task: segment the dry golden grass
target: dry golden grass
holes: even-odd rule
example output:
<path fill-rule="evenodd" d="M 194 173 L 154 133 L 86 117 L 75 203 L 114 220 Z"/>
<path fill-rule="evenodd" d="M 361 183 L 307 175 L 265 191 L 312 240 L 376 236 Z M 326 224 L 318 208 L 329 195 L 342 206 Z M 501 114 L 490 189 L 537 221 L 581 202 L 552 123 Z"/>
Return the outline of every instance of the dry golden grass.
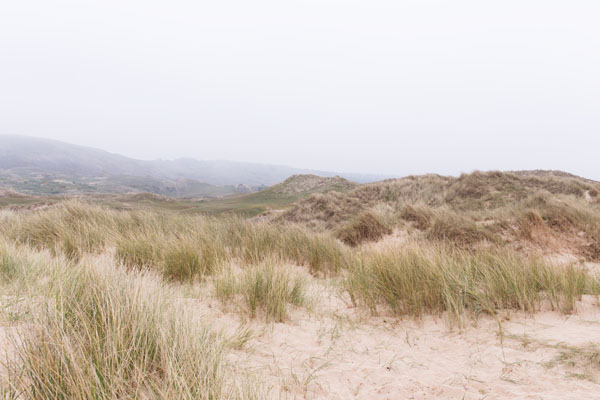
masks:
<path fill-rule="evenodd" d="M 165 277 L 174 280 L 194 280 L 214 271 L 222 262 L 237 259 L 245 263 L 257 263 L 272 256 L 301 265 L 306 265 L 315 274 L 335 273 L 345 263 L 346 249 L 329 234 L 314 234 L 299 226 L 259 224 L 236 217 L 215 218 L 198 216 L 185 218 L 173 213 L 153 213 L 138 211 L 117 211 L 76 201 L 70 201 L 42 211 L 16 215 L 7 219 L 0 229 L 4 236 L 39 249 L 49 249 L 55 254 L 62 254 L 77 261 L 84 253 L 97 253 L 115 247 L 117 260 L 130 267 L 154 268 L 162 272 Z"/>
<path fill-rule="evenodd" d="M 416 229 L 424 230 L 430 227 L 432 218 L 433 218 L 432 211 L 431 209 L 425 206 L 421 205 L 406 205 L 399 211 L 399 217 L 403 220 L 413 223 Z"/>
<path fill-rule="evenodd" d="M 431 225 L 427 233 L 427 238 L 440 242 L 446 242 L 462 246 L 469 246 L 483 241 L 492 242 L 498 242 L 499 238 L 494 235 L 487 227 L 478 225 L 471 219 L 462 215 L 454 213 L 442 211 L 436 212 Z"/>
<path fill-rule="evenodd" d="M 297 222 L 316 229 L 327 229 L 343 232 L 356 224 L 356 216 L 381 206 L 385 206 L 395 211 L 397 219 L 388 226 L 401 228 L 409 226 L 424 232 L 422 239 L 449 242 L 466 248 L 491 243 L 504 243 L 513 247 L 521 247 L 523 241 L 549 252 L 561 252 L 568 251 L 594 261 L 600 257 L 596 250 L 600 245 L 600 204 L 597 200 L 600 192 L 600 183 L 557 172 L 534 171 L 511 173 L 492 172 L 464 174 L 457 178 L 429 175 L 391 180 L 361 186 L 346 193 L 331 193 L 315 195 L 302 200 L 281 216 L 281 220 Z"/>
<path fill-rule="evenodd" d="M 316 194 L 300 201 L 281 217 L 288 221 L 305 223 L 322 224 L 330 228 L 335 227 L 363 211 L 368 210 L 380 203 L 390 204 L 399 210 L 406 205 L 422 204 L 435 208 L 443 206 L 456 210 L 463 211 L 490 210 L 513 205 L 523 201 L 535 193 L 546 193 L 553 196 L 568 196 L 582 200 L 586 194 L 600 192 L 600 186 L 597 182 L 589 181 L 569 175 L 549 172 L 543 173 L 506 173 L 497 172 L 475 172 L 471 174 L 464 174 L 457 178 L 434 175 L 413 176 L 363 185 L 346 193 L 338 193 Z"/>
<path fill-rule="evenodd" d="M 377 241 L 384 236 L 392 233 L 392 229 L 384 223 L 379 216 L 372 212 L 364 212 L 355 219 L 350 221 L 349 223 L 338 230 L 336 235 L 341 241 L 350 246 L 356 246 L 365 242 L 372 242 Z"/>

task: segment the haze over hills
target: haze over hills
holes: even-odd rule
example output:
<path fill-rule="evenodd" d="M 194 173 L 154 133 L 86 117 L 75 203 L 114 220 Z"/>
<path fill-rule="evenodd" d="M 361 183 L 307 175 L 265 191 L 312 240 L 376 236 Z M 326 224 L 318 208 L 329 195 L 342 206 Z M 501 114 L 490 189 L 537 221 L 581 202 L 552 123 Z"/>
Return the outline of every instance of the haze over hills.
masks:
<path fill-rule="evenodd" d="M 259 192 L 221 198 L 209 199 L 196 205 L 197 210 L 208 214 L 235 213 L 250 216 L 258 215 L 268 210 L 281 210 L 312 194 L 333 192 L 344 193 L 362 185 L 340 177 L 321 177 L 309 174 L 302 175 L 292 175 L 284 181 Z"/>
<path fill-rule="evenodd" d="M 215 197 L 238 193 L 251 192 L 280 182 L 294 174 L 313 174 L 325 177 L 342 176 L 350 180 L 363 183 L 380 180 L 387 176 L 352 174 L 341 174 L 325 171 L 316 171 L 285 166 L 227 161 L 211 161 L 190 159 L 164 160 L 139 160 L 97 149 L 53 140 L 14 135 L 0 135 L 0 186 L 31 194 L 117 193 L 130 192 L 149 192 L 179 197 Z"/>

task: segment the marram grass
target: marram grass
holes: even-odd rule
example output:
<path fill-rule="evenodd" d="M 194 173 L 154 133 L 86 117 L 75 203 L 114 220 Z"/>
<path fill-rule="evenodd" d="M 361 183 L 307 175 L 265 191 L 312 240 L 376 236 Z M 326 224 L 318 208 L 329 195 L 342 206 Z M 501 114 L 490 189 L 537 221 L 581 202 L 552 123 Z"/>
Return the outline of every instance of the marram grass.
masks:
<path fill-rule="evenodd" d="M 122 270 L 112 265 L 109 259 L 99 260 L 85 259 L 79 264 L 72 264 L 65 260 L 49 265 L 46 276 L 39 276 L 40 280 L 51 281 L 43 284 L 46 292 L 37 294 L 39 304 L 31 308 L 30 323 L 23 324 L 11 341 L 13 355 L 8 361 L 0 378 L 1 393 L 5 398 L 24 399 L 233 399 L 260 398 L 261 386 L 247 384 L 223 361 L 227 346 L 226 339 L 212 332 L 174 301 L 173 289 L 151 273 Z M 22 268 L 35 268 L 28 264 L 22 264 Z M 34 256 L 32 263 L 40 262 Z"/>
<path fill-rule="evenodd" d="M 575 265 L 561 266 L 549 264 L 541 259 L 527 257 L 505 249 L 482 249 L 475 251 L 462 250 L 451 246 L 440 245 L 427 247 L 376 252 L 371 250 L 357 255 L 344 280 L 344 286 L 354 303 L 368 308 L 374 312 L 386 307 L 394 315 L 420 317 L 426 314 L 436 314 L 447 313 L 450 320 L 460 322 L 466 314 L 476 315 L 480 313 L 495 314 L 497 310 L 508 309 L 535 312 L 544 304 L 566 313 L 572 312 L 576 302 L 584 294 L 600 294 L 600 281 L 580 266 Z"/>

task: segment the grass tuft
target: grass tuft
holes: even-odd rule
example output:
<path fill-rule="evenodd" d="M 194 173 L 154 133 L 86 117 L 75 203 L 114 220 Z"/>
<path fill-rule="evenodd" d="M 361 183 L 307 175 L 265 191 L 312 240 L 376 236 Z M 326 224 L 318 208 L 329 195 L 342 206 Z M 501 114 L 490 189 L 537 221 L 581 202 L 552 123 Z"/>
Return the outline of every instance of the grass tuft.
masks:
<path fill-rule="evenodd" d="M 283 322 L 288 319 L 288 309 L 290 305 L 298 307 L 305 304 L 305 280 L 300 276 L 281 266 L 274 260 L 269 260 L 257 266 L 253 266 L 236 276 L 231 269 L 226 269 L 216 278 L 214 283 L 217 296 L 224 302 L 229 302 L 238 295 L 242 298 L 250 317 L 255 318 L 260 314 L 264 314 L 266 321 Z"/>

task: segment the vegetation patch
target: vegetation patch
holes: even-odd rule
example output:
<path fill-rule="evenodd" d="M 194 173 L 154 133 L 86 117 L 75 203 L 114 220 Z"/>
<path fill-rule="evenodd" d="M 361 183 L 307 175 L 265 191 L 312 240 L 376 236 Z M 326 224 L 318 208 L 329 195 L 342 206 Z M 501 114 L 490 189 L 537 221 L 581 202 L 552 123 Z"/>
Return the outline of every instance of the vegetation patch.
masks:
<path fill-rule="evenodd" d="M 26 329 L 19 329 L 13 341 L 15 357 L 10 358 L 6 365 L 6 376 L 1 376 L 1 393 L 7 398 L 40 399 L 129 399 L 152 398 L 203 399 L 245 399 L 254 396 L 232 385 L 223 359 L 226 346 L 224 339 L 213 333 L 193 318 L 185 309 L 175 305 L 170 288 L 151 274 L 127 271 L 100 263 L 71 265 L 64 264 L 46 265 L 45 273 L 52 278 L 52 284 L 47 286 L 40 306 L 30 310 L 34 315 Z"/>
<path fill-rule="evenodd" d="M 475 244 L 482 241 L 495 242 L 499 241 L 496 236 L 484 226 L 480 226 L 466 217 L 451 213 L 445 212 L 440 212 L 434 219 L 430 228 L 427 233 L 427 237 L 432 240 L 444 242 L 449 242 L 461 246 L 467 246 Z"/>
<path fill-rule="evenodd" d="M 572 377 L 594 381 L 596 380 L 600 371 L 600 349 L 597 344 L 593 343 L 585 346 L 570 346 L 562 345 L 554 346 L 560 350 L 560 354 L 547 365 L 551 366 L 554 364 L 562 364 L 581 372 L 571 374 Z"/>
<path fill-rule="evenodd" d="M 392 233 L 392 231 L 374 212 L 363 212 L 357 219 L 352 221 L 337 232 L 337 237 L 343 242 L 351 246 L 356 246 L 365 242 L 377 241 L 384 236 Z"/>
<path fill-rule="evenodd" d="M 266 321 L 284 322 L 288 317 L 288 306 L 302 306 L 305 302 L 305 281 L 302 277 L 283 267 L 279 266 L 278 262 L 271 260 L 256 266 L 252 266 L 237 276 L 229 269 L 224 270 L 215 280 L 215 290 L 218 297 L 224 302 L 228 302 L 238 296 L 242 298 L 250 318 L 255 318 L 260 314 L 264 315 Z"/>
<path fill-rule="evenodd" d="M 423 206 L 406 205 L 401 209 L 400 214 L 400 218 L 408 222 L 412 222 L 415 227 L 420 230 L 424 230 L 430 227 L 432 217 L 432 213 L 430 209 Z"/>
<path fill-rule="evenodd" d="M 158 270 L 167 280 L 184 282 L 183 281 L 191 282 L 215 271 L 222 261 L 227 259 L 226 250 L 220 242 L 212 239 L 177 236 L 158 231 L 151 234 L 132 235 L 122 237 L 117 244 L 115 255 L 118 261 L 126 266 L 136 268 L 152 268 Z"/>
<path fill-rule="evenodd" d="M 520 215 L 517 221 L 520 232 L 523 237 L 528 240 L 532 241 L 536 241 L 539 236 L 545 234 L 549 233 L 548 229 L 543 219 L 540 215 L 536 210 L 527 210 Z"/>
<path fill-rule="evenodd" d="M 446 312 L 450 320 L 460 322 L 465 313 L 476 315 L 480 313 L 494 314 L 500 309 L 514 309 L 534 313 L 543 302 L 547 302 L 554 308 L 567 313 L 574 309 L 575 301 L 585 294 L 600 294 L 600 284 L 598 279 L 589 275 L 585 270 L 575 266 L 563 267 L 545 264 L 542 260 L 527 258 L 506 250 L 488 250 L 468 251 L 445 246 L 433 248 L 361 253 L 356 259 L 345 280 L 345 288 L 355 303 L 366 307 L 377 313 L 378 306 L 385 305 L 394 315 L 419 317 L 428 313 L 438 314 Z"/>
<path fill-rule="evenodd" d="M 584 247 L 582 252 L 583 254 L 588 260 L 596 262 L 600 262 L 600 242 L 592 242 Z"/>

